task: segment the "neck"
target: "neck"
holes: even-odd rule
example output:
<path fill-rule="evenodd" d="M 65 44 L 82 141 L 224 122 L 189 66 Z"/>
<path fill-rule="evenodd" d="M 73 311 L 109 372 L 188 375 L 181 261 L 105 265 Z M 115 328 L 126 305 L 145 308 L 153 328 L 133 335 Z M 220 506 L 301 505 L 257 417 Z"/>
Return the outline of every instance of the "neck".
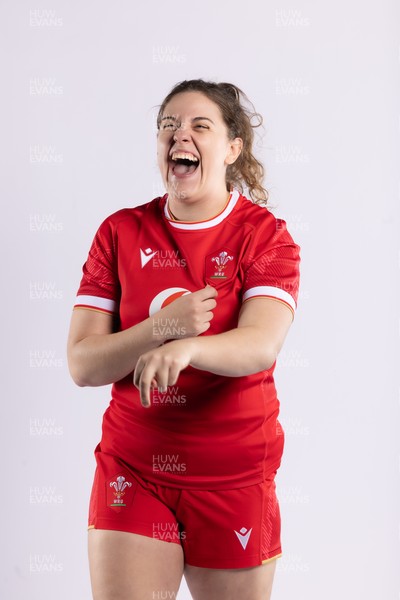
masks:
<path fill-rule="evenodd" d="M 178 196 L 168 194 L 168 208 L 171 215 L 175 220 L 189 222 L 197 222 L 211 219 L 223 211 L 229 200 L 231 193 L 226 190 L 218 195 L 213 194 L 210 198 L 210 196 L 191 201 L 190 197 L 185 197 L 181 198 Z"/>

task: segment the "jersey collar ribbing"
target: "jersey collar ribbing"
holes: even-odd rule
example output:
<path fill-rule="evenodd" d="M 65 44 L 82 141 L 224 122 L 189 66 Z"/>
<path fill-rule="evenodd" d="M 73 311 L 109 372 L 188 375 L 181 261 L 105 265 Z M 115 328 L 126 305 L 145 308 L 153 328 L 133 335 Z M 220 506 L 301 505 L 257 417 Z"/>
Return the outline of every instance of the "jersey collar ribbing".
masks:
<path fill-rule="evenodd" d="M 224 209 L 217 215 L 211 219 L 203 221 L 195 222 L 175 221 L 170 218 L 168 211 L 168 193 L 165 197 L 166 199 L 164 205 L 164 216 L 172 227 L 183 230 L 200 230 L 216 226 L 224 220 L 233 210 L 238 200 L 240 195 L 238 190 L 234 188 L 231 192 L 229 200 Z"/>

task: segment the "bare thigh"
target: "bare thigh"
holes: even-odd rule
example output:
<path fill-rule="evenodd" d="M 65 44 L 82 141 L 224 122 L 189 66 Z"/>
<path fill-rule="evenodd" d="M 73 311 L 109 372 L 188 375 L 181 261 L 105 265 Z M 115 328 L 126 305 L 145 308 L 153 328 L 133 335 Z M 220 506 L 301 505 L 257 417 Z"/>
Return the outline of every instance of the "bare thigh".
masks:
<path fill-rule="evenodd" d="M 202 568 L 186 565 L 184 573 L 188 586 L 194 600 L 232 600 L 236 598 L 240 598 L 240 600 L 270 600 L 272 587 L 276 565 L 276 559 L 257 567 L 242 569 L 212 569 Z"/>
<path fill-rule="evenodd" d="M 171 543 L 132 533 L 108 530 L 92 529 L 88 532 L 89 563 L 93 600 L 142 600 L 153 599 L 159 597 L 175 599 L 182 579 L 184 564 L 183 551 L 179 544 Z"/>

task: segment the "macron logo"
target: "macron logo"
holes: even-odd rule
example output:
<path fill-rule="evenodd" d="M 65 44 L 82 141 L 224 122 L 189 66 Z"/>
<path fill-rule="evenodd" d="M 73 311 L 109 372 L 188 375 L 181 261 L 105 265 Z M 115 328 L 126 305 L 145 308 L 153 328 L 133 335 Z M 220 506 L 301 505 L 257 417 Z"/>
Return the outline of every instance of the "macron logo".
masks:
<path fill-rule="evenodd" d="M 242 527 L 238 533 L 235 529 L 234 531 L 236 535 L 244 550 L 246 549 L 252 530 L 252 527 L 249 531 L 244 527 Z"/>
<path fill-rule="evenodd" d="M 156 255 L 158 251 L 152 251 L 151 248 L 148 248 L 144 250 L 140 249 L 141 266 L 142 268 Z"/>

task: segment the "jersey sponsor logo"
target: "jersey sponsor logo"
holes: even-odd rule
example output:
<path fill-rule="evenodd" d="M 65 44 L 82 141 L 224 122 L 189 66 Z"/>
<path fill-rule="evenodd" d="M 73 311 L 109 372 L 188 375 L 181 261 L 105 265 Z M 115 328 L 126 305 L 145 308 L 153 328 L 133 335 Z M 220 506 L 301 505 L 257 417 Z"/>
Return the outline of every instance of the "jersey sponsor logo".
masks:
<path fill-rule="evenodd" d="M 235 533 L 244 550 L 246 549 L 250 536 L 252 532 L 252 528 L 248 530 L 244 527 L 243 527 L 238 531 L 234 530 Z"/>
<path fill-rule="evenodd" d="M 127 492 L 132 486 L 132 482 L 128 481 L 122 474 L 119 474 L 110 481 L 108 483 L 109 492 L 107 505 L 114 508 L 126 507 L 127 506 L 125 497 Z"/>
<path fill-rule="evenodd" d="M 158 293 L 153 299 L 150 304 L 149 311 L 149 316 L 151 316 L 181 296 L 191 293 L 190 291 L 184 288 L 176 287 L 168 288 Z"/>
<path fill-rule="evenodd" d="M 153 251 L 151 248 L 146 248 L 148 249 L 142 250 L 140 247 L 140 251 L 141 267 L 143 268 L 158 252 L 158 250 Z"/>
<path fill-rule="evenodd" d="M 163 249 L 153 250 L 150 247 L 144 250 L 140 248 L 140 257 L 142 270 L 151 260 L 152 267 L 161 269 L 180 268 L 184 268 L 188 265 L 186 259 L 180 257 L 178 250 L 161 250 Z"/>
<path fill-rule="evenodd" d="M 206 258 L 206 279 L 227 279 L 231 277 L 233 273 L 235 263 L 233 254 L 230 250 L 225 248 L 208 255 Z"/>

